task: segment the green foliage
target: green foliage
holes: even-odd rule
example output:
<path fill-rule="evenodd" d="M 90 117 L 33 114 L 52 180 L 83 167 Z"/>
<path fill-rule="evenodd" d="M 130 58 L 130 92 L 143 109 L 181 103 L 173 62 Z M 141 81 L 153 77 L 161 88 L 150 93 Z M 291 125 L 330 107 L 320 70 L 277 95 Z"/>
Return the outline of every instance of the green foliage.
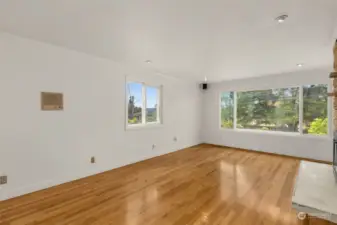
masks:
<path fill-rule="evenodd" d="M 327 117 L 327 89 L 326 85 L 312 85 L 308 86 L 305 86 L 303 89 L 304 98 L 303 99 L 304 103 L 303 104 L 303 113 L 304 121 L 306 121 L 306 123 L 310 123 L 312 121 L 316 118 L 323 118 Z"/>
<path fill-rule="evenodd" d="M 137 118 L 135 116 L 133 119 L 129 119 L 128 122 L 130 124 L 137 124 L 138 122 Z"/>
<path fill-rule="evenodd" d="M 233 121 L 225 120 L 226 121 L 222 121 L 222 126 L 220 127 L 225 128 L 233 128 Z"/>
<path fill-rule="evenodd" d="M 234 93 L 232 92 L 226 92 L 221 94 L 221 127 L 224 128 L 233 128 L 233 116 L 234 104 Z"/>
<path fill-rule="evenodd" d="M 142 109 L 139 107 L 135 106 L 135 98 L 134 96 L 130 96 L 129 98 L 128 105 L 128 123 L 131 124 L 138 124 L 140 122 L 137 118 L 137 115 L 139 119 L 141 117 L 141 113 Z"/>
<path fill-rule="evenodd" d="M 243 128 L 265 130 L 278 130 L 297 131 L 298 119 L 298 92 L 299 94 L 298 88 L 285 88 L 281 89 L 274 89 L 259 91 L 239 92 L 237 95 L 237 121 Z"/>
<path fill-rule="evenodd" d="M 326 118 L 316 118 L 310 125 L 309 130 L 308 128 L 308 133 L 311 134 L 327 134 L 328 128 L 328 119 Z"/>
<path fill-rule="evenodd" d="M 234 101 L 234 93 L 232 92 L 226 92 L 221 94 L 221 115 L 222 127 L 228 128 L 233 128 L 233 119 Z M 224 123 L 226 124 L 223 124 Z M 231 124 L 231 127 L 230 126 Z"/>
<path fill-rule="evenodd" d="M 327 134 L 327 85 L 307 85 L 303 87 L 303 122 L 299 120 L 299 88 L 286 88 L 257 91 L 237 92 L 237 128 L 281 131 L 298 132 L 300 122 L 303 123 L 303 133 Z M 233 128 L 233 111 L 234 105 L 232 92 L 228 92 L 221 95 L 221 126 L 227 128 Z M 319 120 L 315 118 L 324 118 Z"/>
<path fill-rule="evenodd" d="M 313 134 L 327 134 L 328 127 L 327 112 L 327 94 L 328 90 L 326 85 L 310 85 L 304 87 L 303 90 L 304 97 L 303 100 L 303 121 L 304 119 L 303 128 L 303 132 Z"/>

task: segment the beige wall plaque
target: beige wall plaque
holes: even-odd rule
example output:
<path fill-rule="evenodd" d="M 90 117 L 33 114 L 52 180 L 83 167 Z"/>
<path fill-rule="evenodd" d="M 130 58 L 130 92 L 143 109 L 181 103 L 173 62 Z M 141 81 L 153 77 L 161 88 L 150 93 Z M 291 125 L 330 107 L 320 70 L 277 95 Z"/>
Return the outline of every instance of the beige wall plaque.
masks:
<path fill-rule="evenodd" d="M 42 92 L 41 92 L 41 110 L 49 111 L 62 110 L 63 110 L 63 93 Z"/>

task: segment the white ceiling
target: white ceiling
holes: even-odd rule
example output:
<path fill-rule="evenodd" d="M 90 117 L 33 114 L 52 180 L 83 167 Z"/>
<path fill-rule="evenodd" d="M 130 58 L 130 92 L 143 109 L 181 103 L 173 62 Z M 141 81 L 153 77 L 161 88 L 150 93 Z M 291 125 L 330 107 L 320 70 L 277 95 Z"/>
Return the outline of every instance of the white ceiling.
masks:
<path fill-rule="evenodd" d="M 305 69 L 332 65 L 332 48 L 333 38 L 337 38 L 336 34 L 337 20 L 337 0 L 331 0 L 28 0 L 0 0 L 0 29 L 22 36 L 63 46 L 102 57 L 106 57 L 117 61 L 146 66 L 162 73 L 200 81 L 206 76 L 211 81 L 251 77 L 299 70 L 295 64 L 305 63 Z M 283 24 L 275 23 L 274 18 L 284 13 L 289 14 L 289 19 Z M 154 62 L 148 65 L 143 62 L 148 59 Z"/>

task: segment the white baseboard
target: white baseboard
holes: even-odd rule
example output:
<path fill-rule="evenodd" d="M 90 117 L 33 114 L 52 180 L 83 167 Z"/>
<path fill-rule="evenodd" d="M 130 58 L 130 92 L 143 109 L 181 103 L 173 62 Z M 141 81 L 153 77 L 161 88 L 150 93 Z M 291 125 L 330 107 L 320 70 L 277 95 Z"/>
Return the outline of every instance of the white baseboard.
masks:
<path fill-rule="evenodd" d="M 36 191 L 45 189 L 51 187 L 55 185 L 53 181 L 52 180 L 48 180 L 32 185 L 30 185 L 12 190 L 9 190 L 5 191 L 0 189 L 0 201 L 6 200 L 12 198 L 26 194 L 31 193 Z"/>

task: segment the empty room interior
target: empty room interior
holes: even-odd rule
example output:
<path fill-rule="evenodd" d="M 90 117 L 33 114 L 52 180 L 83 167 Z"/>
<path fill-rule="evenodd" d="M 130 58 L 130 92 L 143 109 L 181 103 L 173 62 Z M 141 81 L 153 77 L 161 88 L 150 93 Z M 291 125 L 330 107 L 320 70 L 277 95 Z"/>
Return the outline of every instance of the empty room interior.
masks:
<path fill-rule="evenodd" d="M 0 0 L 0 225 L 301 225 L 337 225 L 337 0 L 88 0 Z"/>

